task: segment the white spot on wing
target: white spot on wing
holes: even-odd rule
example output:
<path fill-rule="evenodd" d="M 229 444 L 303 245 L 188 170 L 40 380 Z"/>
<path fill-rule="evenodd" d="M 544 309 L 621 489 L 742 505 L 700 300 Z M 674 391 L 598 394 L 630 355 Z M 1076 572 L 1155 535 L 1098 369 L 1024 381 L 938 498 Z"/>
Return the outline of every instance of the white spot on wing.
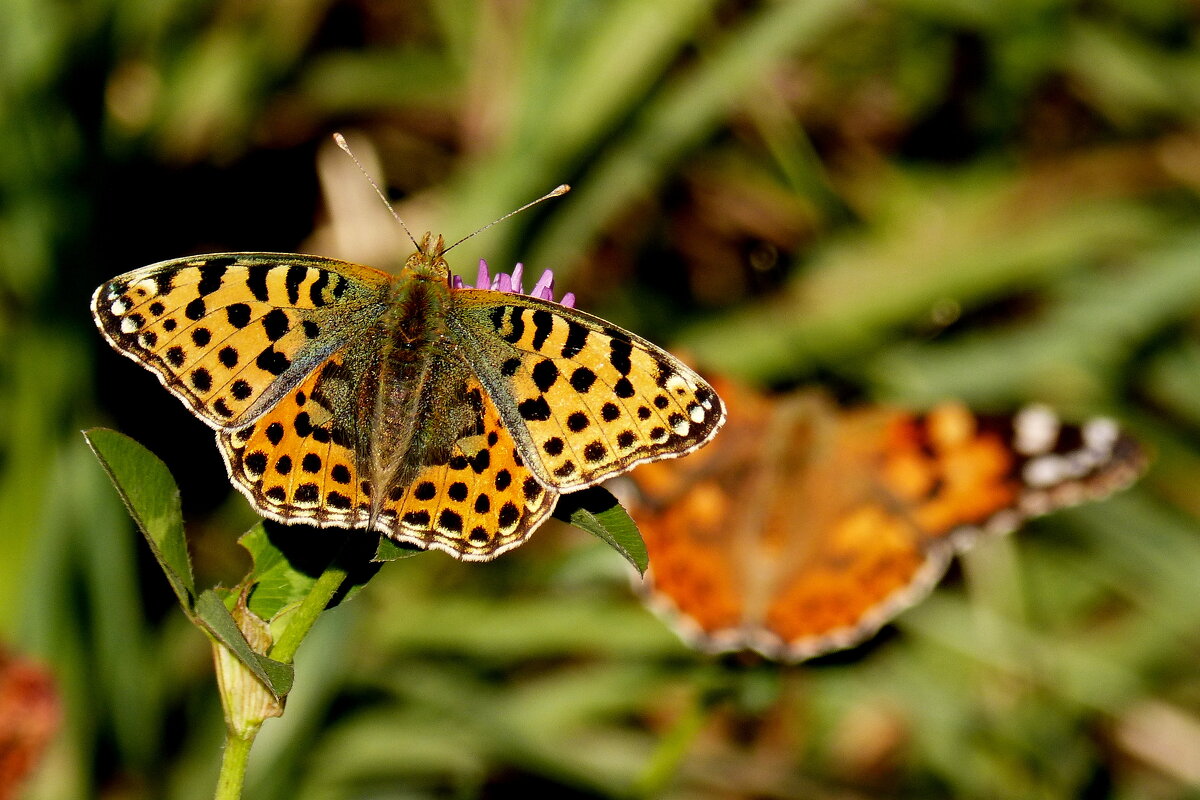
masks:
<path fill-rule="evenodd" d="M 1110 454 L 1119 436 L 1119 428 L 1114 420 L 1106 418 L 1096 418 L 1085 423 L 1082 433 L 1085 445 L 1089 451 L 1106 454 Z"/>
<path fill-rule="evenodd" d="M 1030 460 L 1024 466 L 1022 476 L 1023 480 L 1027 485 L 1040 488 L 1054 485 L 1061 482 L 1071 476 L 1074 471 L 1067 460 L 1059 456 L 1047 455 Z"/>
<path fill-rule="evenodd" d="M 666 380 L 665 388 L 672 391 L 678 391 L 681 387 L 685 389 L 694 389 L 683 377 L 678 374 L 673 374 Z"/>
<path fill-rule="evenodd" d="M 158 285 L 153 279 L 144 279 L 134 284 L 133 288 L 137 290 L 141 290 L 145 296 L 150 297 L 156 296 L 158 293 Z"/>
<path fill-rule="evenodd" d="M 1060 429 L 1060 423 L 1056 414 L 1046 406 L 1032 405 L 1022 410 L 1014 420 L 1014 447 L 1021 455 L 1032 456 L 1050 452 L 1057 441 Z"/>

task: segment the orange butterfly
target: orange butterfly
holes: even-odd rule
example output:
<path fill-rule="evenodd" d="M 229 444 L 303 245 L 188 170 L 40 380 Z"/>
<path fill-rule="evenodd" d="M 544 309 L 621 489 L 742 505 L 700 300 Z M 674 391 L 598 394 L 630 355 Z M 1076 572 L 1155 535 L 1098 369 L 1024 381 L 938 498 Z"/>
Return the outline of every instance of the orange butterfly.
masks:
<path fill-rule="evenodd" d="M 1078 426 L 1062 424 L 1045 406 L 1030 406 L 1014 416 L 978 416 L 959 403 L 944 403 L 925 413 L 876 406 L 842 412 L 824 395 L 805 391 L 776 401 L 727 382 L 713 381 L 731 411 L 722 441 L 680 464 L 649 464 L 631 475 L 641 494 L 634 512 L 651 558 L 646 583 L 651 605 L 677 623 L 686 639 L 710 651 L 752 649 L 779 660 L 797 661 L 856 644 L 931 591 L 956 551 L 969 544 L 977 532 L 1005 533 L 1032 516 L 1105 495 L 1134 481 L 1146 462 L 1141 448 L 1109 419 L 1094 419 Z"/>

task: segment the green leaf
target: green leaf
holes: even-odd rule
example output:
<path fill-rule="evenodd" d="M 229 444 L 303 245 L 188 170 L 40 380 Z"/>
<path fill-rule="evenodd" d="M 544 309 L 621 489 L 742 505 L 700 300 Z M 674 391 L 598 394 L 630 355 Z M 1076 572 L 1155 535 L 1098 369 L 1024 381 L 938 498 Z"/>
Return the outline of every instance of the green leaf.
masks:
<path fill-rule="evenodd" d="M 254 565 L 244 580 L 244 584 L 253 587 L 248 604 L 251 611 L 263 619 L 270 620 L 283 608 L 301 599 L 311 587 L 315 578 L 297 569 L 293 568 L 282 551 L 273 545 L 261 521 L 240 537 L 239 542 L 249 553 Z"/>
<path fill-rule="evenodd" d="M 109 476 L 126 506 L 145 538 L 185 611 L 191 615 L 195 604 L 196 591 L 186 542 L 178 487 L 165 464 L 152 453 L 133 439 L 110 429 L 95 428 L 84 432 L 85 440 Z"/>
<path fill-rule="evenodd" d="M 373 560 L 378 548 L 378 536 L 370 533 L 337 529 L 319 529 L 308 526 L 286 526 L 271 522 L 260 522 L 240 538 L 239 542 L 249 553 L 253 561 L 253 567 L 242 583 L 253 588 L 248 604 L 251 611 L 263 619 L 271 620 L 282 610 L 305 599 L 320 576 L 336 559 L 348 571 L 347 582 L 332 599 L 328 607 L 333 607 L 360 589 L 379 569 L 381 564 Z"/>
<path fill-rule="evenodd" d="M 399 543 L 385 536 L 381 536 L 373 561 L 386 562 L 414 556 L 426 551 L 412 545 Z"/>
<path fill-rule="evenodd" d="M 292 665 L 278 662 L 257 653 L 252 649 L 239 629 L 229 610 L 214 590 L 205 590 L 196 601 L 196 619 L 206 630 L 241 661 L 267 688 L 278 699 L 282 699 L 291 689 L 294 675 Z"/>
<path fill-rule="evenodd" d="M 553 516 L 597 536 L 624 557 L 640 574 L 644 574 L 648 566 L 648 557 L 641 534 L 634 522 L 612 494 L 600 487 L 592 487 L 581 491 L 561 496 Z"/>

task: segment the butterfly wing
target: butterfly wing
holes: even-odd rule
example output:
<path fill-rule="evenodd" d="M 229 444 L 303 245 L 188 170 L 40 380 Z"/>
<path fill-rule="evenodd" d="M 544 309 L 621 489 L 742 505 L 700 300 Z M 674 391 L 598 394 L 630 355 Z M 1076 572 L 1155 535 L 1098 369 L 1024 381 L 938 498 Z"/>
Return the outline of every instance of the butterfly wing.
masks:
<path fill-rule="evenodd" d="M 388 486 L 374 486 L 369 471 L 369 422 L 363 428 L 349 404 L 357 394 L 359 376 L 344 365 L 354 359 L 353 345 L 334 353 L 264 415 L 247 426 L 219 432 L 217 438 L 233 483 L 264 516 L 286 523 L 306 522 L 320 526 L 371 528 L 398 541 L 441 550 L 464 560 L 485 561 L 522 543 L 553 510 L 558 494 L 542 487 L 516 453 L 516 443 L 478 380 L 460 371 L 449 374 L 454 394 L 471 409 L 471 417 L 445 454 Z"/>
<path fill-rule="evenodd" d="M 196 256 L 157 263 L 114 278 L 97 289 L 91 304 L 96 325 L 115 349 L 153 371 L 166 388 L 182 400 L 200 418 L 215 428 L 234 428 L 262 414 L 296 386 L 313 368 L 384 312 L 390 278 L 385 272 L 337 260 L 296 254 L 234 253 Z"/>
<path fill-rule="evenodd" d="M 782 576 L 761 621 L 777 654 L 794 661 L 855 644 L 870 636 L 899 613 L 927 596 L 944 572 L 953 553 L 967 548 L 981 535 L 1010 533 L 1027 519 L 1088 500 L 1099 499 L 1132 483 L 1145 466 L 1144 452 L 1112 420 L 1096 418 L 1079 425 L 1063 424 L 1049 408 L 1031 405 L 1014 416 L 979 416 L 960 403 L 948 402 L 921 414 L 893 408 L 870 408 L 855 412 L 837 412 L 835 450 L 820 461 L 827 482 L 854 486 L 854 474 L 869 476 L 851 495 L 827 488 L 828 495 L 844 501 L 825 525 L 810 558 L 795 562 Z"/>
<path fill-rule="evenodd" d="M 497 292 L 464 289 L 454 291 L 448 327 L 463 349 L 515 440 L 528 466 L 545 486 L 567 492 L 590 486 L 646 461 L 687 454 L 709 441 L 724 421 L 724 407 L 708 383 L 677 359 L 647 341 L 591 315 L 531 297 Z"/>

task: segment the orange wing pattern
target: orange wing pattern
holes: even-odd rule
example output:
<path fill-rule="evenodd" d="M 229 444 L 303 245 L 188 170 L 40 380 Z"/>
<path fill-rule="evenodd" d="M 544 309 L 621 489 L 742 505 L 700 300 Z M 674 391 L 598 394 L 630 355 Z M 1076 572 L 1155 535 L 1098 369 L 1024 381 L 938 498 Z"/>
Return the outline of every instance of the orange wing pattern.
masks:
<path fill-rule="evenodd" d="M 326 370 L 343 364 L 337 353 L 255 423 L 231 432 L 219 432 L 218 442 L 235 485 L 266 516 L 285 523 L 306 522 L 320 526 L 371 528 L 398 541 L 444 551 L 464 560 L 487 560 L 522 543 L 553 509 L 558 495 L 540 485 L 518 456 L 515 442 L 477 380 L 464 384 L 462 394 L 479 412 L 477 431 L 460 438 L 446 460 L 422 466 L 411 479 L 384 485 L 355 466 L 366 461 L 355 454 L 366 449 L 365 431 L 357 431 L 335 418 L 331 408 L 321 405 L 321 382 Z"/>

